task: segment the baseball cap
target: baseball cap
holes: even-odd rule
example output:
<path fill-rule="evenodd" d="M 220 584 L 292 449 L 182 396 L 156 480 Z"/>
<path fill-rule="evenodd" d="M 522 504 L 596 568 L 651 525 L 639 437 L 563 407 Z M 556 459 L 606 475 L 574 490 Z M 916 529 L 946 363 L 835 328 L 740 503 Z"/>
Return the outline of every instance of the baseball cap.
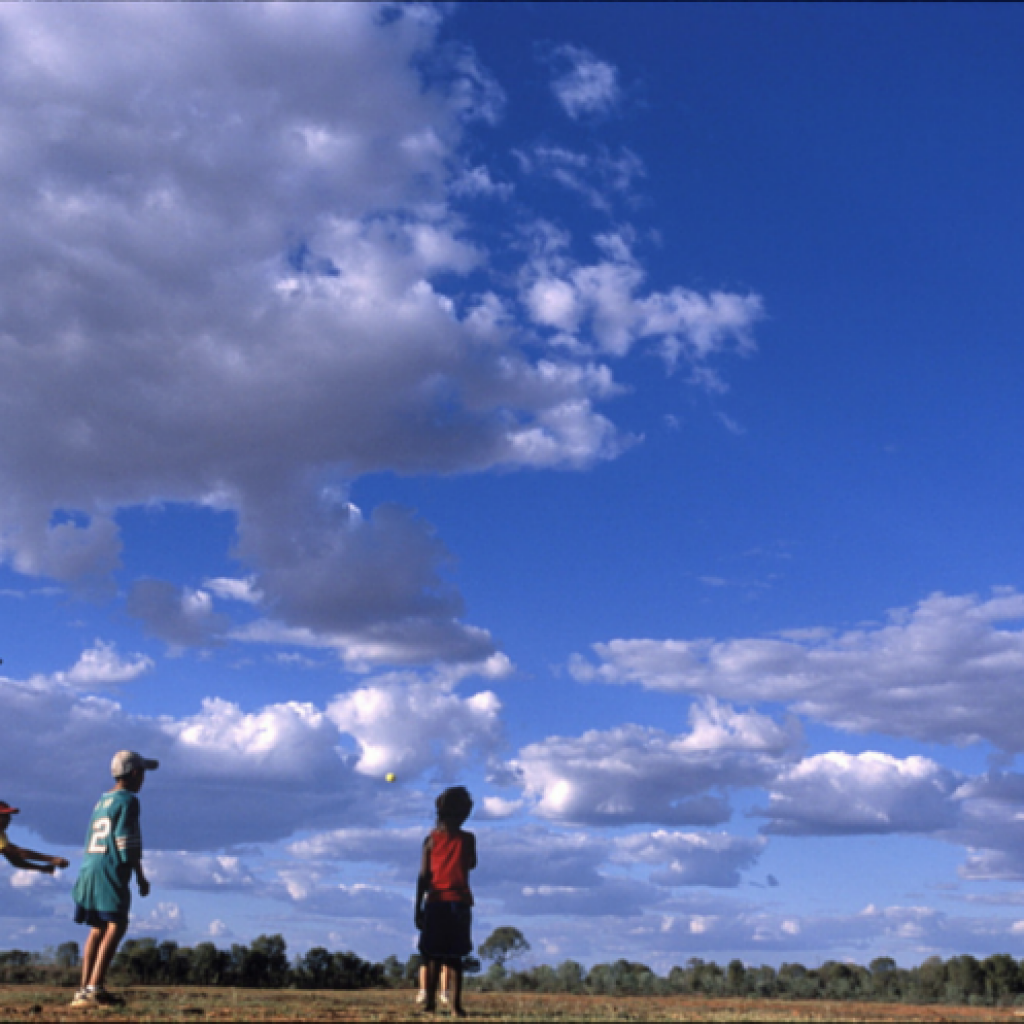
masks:
<path fill-rule="evenodd" d="M 0 800 L 0 814 L 15 814 L 20 813 L 20 810 L 9 805 L 6 801 Z"/>
<path fill-rule="evenodd" d="M 114 755 L 111 766 L 112 775 L 116 780 L 137 770 L 151 771 L 159 768 L 158 760 L 147 759 L 137 752 L 128 750 L 121 750 Z"/>

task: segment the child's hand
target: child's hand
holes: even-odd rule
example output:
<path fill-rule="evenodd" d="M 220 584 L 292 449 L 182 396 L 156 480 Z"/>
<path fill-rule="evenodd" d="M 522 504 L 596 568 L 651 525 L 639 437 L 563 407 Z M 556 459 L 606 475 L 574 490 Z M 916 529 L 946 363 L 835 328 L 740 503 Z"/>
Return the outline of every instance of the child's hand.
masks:
<path fill-rule="evenodd" d="M 55 871 L 55 865 L 51 864 L 39 867 L 41 871 L 49 875 L 53 875 Z"/>
<path fill-rule="evenodd" d="M 423 930 L 425 922 L 425 914 L 422 908 L 417 907 L 414 916 L 414 922 L 417 930 Z"/>
<path fill-rule="evenodd" d="M 146 878 L 140 878 L 138 880 L 138 884 L 140 896 L 144 898 L 148 896 L 150 891 L 150 884 Z"/>
<path fill-rule="evenodd" d="M 70 865 L 69 861 L 63 858 L 54 858 L 53 865 L 57 868 L 62 869 L 67 869 Z"/>

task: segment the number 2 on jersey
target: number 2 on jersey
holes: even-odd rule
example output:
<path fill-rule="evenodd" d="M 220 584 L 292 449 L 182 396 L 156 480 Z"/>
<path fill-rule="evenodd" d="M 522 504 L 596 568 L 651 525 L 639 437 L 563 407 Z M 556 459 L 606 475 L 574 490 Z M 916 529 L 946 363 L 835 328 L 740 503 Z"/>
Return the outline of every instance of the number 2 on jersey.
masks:
<path fill-rule="evenodd" d="M 104 854 L 107 850 L 107 846 L 106 842 L 109 837 L 111 830 L 111 819 L 107 817 L 103 817 L 95 820 L 92 824 L 92 831 L 89 843 L 87 849 L 87 853 L 94 854 Z"/>

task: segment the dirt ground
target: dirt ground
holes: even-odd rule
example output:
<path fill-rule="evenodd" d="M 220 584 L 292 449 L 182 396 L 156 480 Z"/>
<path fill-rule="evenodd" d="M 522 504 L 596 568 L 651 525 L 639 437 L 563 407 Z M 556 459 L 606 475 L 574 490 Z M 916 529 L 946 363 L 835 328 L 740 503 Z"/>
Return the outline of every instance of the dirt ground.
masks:
<path fill-rule="evenodd" d="M 429 1018 L 417 1012 L 412 991 L 317 992 L 182 988 L 135 988 L 120 991 L 126 1000 L 124 1008 L 72 1010 L 68 1006 L 73 992 L 67 989 L 24 986 L 0 986 L 0 1022 L 69 1022 L 91 1020 L 162 1022 L 324 1021 L 329 1022 L 388 1021 L 447 1018 L 445 1011 Z M 1024 1020 L 1020 1010 L 1005 1009 L 861 1003 L 791 1002 L 673 997 L 645 998 L 614 998 L 597 996 L 488 994 L 469 993 L 465 1001 L 470 1021 L 557 1021 L 840 1021 L 951 1022 Z"/>

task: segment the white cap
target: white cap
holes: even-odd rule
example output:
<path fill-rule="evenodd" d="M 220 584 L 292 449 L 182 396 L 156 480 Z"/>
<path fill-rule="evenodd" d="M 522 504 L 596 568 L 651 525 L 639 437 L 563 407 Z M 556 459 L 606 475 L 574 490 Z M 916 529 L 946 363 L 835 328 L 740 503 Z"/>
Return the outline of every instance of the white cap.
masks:
<path fill-rule="evenodd" d="M 116 780 L 137 770 L 143 770 L 148 771 L 158 769 L 159 761 L 145 758 L 137 752 L 126 750 L 121 750 L 114 755 L 111 766 L 112 775 Z"/>

